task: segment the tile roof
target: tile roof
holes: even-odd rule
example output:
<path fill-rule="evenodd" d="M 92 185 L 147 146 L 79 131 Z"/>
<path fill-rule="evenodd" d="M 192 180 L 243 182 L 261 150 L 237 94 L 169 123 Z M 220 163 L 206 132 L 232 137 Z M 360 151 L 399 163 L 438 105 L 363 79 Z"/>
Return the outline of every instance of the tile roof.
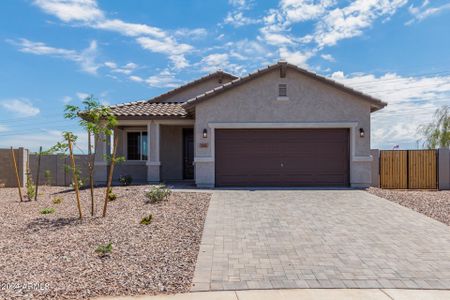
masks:
<path fill-rule="evenodd" d="M 119 118 L 122 117 L 187 117 L 187 113 L 185 109 L 181 107 L 181 103 L 160 103 L 144 101 L 135 101 L 137 102 L 132 102 L 110 106 L 112 113 Z"/>
<path fill-rule="evenodd" d="M 163 94 L 157 96 L 148 100 L 148 101 L 153 102 L 159 102 L 164 100 L 173 95 L 197 84 L 210 79 L 215 78 L 227 78 L 231 80 L 237 79 L 238 77 L 229 73 L 225 72 L 221 70 L 217 70 L 219 71 L 214 72 L 190 82 L 187 83 L 183 85 L 173 89 Z"/>
<path fill-rule="evenodd" d="M 258 77 L 275 69 L 284 66 L 295 70 L 309 77 L 330 85 L 341 90 L 359 97 L 371 103 L 372 107 L 371 112 L 376 111 L 386 106 L 387 103 L 371 96 L 344 85 L 333 80 L 288 63 L 284 61 L 280 61 L 280 62 L 273 64 L 242 77 L 238 78 L 197 96 L 186 101 L 182 106 L 188 110 L 194 107 L 198 103 L 208 99 L 216 95 L 226 91 Z"/>

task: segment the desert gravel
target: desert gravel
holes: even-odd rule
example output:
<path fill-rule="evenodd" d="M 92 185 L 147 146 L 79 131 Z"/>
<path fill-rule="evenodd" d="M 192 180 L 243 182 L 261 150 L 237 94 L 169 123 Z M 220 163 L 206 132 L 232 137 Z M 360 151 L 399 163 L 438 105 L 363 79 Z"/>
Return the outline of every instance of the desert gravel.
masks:
<path fill-rule="evenodd" d="M 394 190 L 375 188 L 371 187 L 367 191 L 373 194 L 386 199 L 392 201 L 421 213 L 448 225 L 450 225 L 450 191 L 427 191 L 405 190 Z"/>
<path fill-rule="evenodd" d="M 114 191 L 118 196 L 117 200 L 109 203 L 107 218 L 100 218 L 104 188 L 95 189 L 97 204 L 97 217 L 91 217 L 89 211 L 90 203 L 89 190 L 82 191 L 81 199 L 85 217 L 83 221 L 79 222 L 74 192 L 63 187 L 40 187 L 40 197 L 37 201 L 19 203 L 17 189 L 0 188 L 0 299 L 84 299 L 97 296 L 130 295 L 187 292 L 190 288 L 200 243 L 204 221 L 209 204 L 210 194 L 177 192 L 172 194 L 169 201 L 155 204 L 145 204 L 144 190 L 149 186 L 134 186 L 130 187 L 115 187 Z M 111 255 L 101 258 L 95 252 L 96 246 L 111 242 L 113 249 Z M 151 213 L 154 219 L 150 225 L 141 225 L 139 220 Z M 57 211 L 53 214 L 43 215 L 39 210 L 51 206 Z M 51 199 L 60 195 L 63 199 L 62 204 L 53 204 Z"/>

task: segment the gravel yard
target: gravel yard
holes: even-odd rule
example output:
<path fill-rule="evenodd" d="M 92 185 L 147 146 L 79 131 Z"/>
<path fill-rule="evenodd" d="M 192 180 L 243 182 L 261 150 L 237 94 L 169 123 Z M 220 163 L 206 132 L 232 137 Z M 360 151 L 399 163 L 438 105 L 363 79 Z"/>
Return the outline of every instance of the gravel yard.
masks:
<path fill-rule="evenodd" d="M 187 292 L 190 288 L 200 243 L 205 218 L 209 203 L 210 193 L 173 193 L 168 201 L 154 204 L 145 204 L 144 190 L 149 186 L 114 187 L 118 198 L 108 204 L 108 214 L 106 218 L 100 218 L 104 188 L 95 189 L 97 205 L 97 217 L 90 217 L 89 209 L 90 205 L 89 190 L 81 191 L 81 198 L 84 214 L 84 220 L 79 222 L 74 192 L 60 187 L 40 187 L 38 201 L 19 203 L 17 189 L 0 188 L 0 299 L 84 299 L 96 296 L 111 295 L 130 295 Z M 94 251 L 101 244 L 106 244 L 112 242 L 112 251 L 109 256 L 101 257 Z M 154 221 L 148 225 L 140 225 L 141 219 L 151 213 Z M 42 208 L 55 208 L 55 213 L 45 215 L 40 213 Z M 63 197 L 62 203 L 54 205 L 52 201 L 57 196 Z M 23 288 L 24 284 L 35 285 Z"/>
<path fill-rule="evenodd" d="M 450 225 L 450 191 L 425 191 L 403 190 L 394 190 L 375 188 L 372 187 L 367 190 L 368 192 L 414 210 L 448 225 Z"/>

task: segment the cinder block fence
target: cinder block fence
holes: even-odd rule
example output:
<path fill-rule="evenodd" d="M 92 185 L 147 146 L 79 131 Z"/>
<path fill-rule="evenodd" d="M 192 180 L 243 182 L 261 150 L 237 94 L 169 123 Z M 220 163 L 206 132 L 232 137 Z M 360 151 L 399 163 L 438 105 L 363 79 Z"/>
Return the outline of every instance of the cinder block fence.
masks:
<path fill-rule="evenodd" d="M 68 171 L 67 167 L 70 163 L 69 158 L 63 155 L 42 155 L 39 179 L 39 184 L 48 184 L 47 180 L 49 180 L 50 185 L 63 186 L 69 186 L 72 181 L 72 176 L 70 171 Z M 14 150 L 18 167 L 19 175 L 19 179 L 22 186 L 25 186 L 27 169 L 30 170 L 33 182 L 34 182 L 37 177 L 38 154 L 30 154 L 28 150 L 23 148 L 14 149 Z M 0 149 L 0 187 L 17 187 L 15 173 L 12 162 L 12 158 L 10 149 Z M 88 159 L 87 155 L 75 155 L 76 165 L 81 174 L 81 178 L 85 180 L 88 176 Z M 51 176 L 45 176 L 46 173 Z"/>

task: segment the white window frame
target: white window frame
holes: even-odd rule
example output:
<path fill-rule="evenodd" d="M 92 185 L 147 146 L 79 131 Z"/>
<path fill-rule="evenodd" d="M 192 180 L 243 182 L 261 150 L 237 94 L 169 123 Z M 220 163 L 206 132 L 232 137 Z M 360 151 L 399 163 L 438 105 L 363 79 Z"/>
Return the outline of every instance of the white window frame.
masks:
<path fill-rule="evenodd" d="M 124 132 L 124 149 L 123 153 L 124 152 L 126 159 L 126 161 L 133 162 L 144 162 L 149 161 L 149 151 L 148 151 L 150 146 L 148 143 L 148 138 L 149 134 L 148 130 L 144 129 L 125 129 Z M 140 137 L 141 143 L 139 146 L 140 147 L 142 146 L 143 136 L 143 131 L 147 133 L 146 141 L 147 139 L 147 152 L 146 150 L 147 159 L 142 159 L 143 153 L 143 149 L 140 149 L 140 159 L 128 159 L 128 133 L 132 132 L 138 132 L 140 133 Z"/>

